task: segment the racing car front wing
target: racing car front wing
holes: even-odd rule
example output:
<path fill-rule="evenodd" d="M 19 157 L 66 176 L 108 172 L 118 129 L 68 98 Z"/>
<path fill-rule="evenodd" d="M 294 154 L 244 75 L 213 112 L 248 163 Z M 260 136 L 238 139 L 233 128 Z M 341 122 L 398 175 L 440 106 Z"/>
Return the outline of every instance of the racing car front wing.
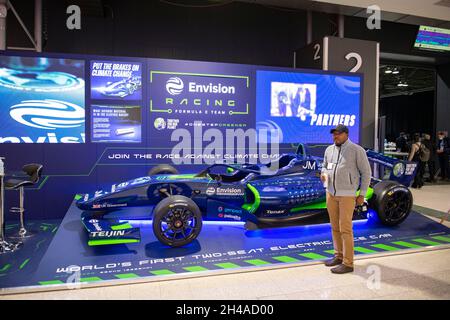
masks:
<path fill-rule="evenodd" d="M 121 222 L 117 220 L 110 220 L 100 217 L 98 213 L 88 212 L 83 212 L 81 218 L 83 224 L 87 230 L 89 239 L 87 244 L 90 246 L 95 246 L 117 244 L 139 243 L 141 239 L 140 229 L 132 226 L 127 222 Z"/>

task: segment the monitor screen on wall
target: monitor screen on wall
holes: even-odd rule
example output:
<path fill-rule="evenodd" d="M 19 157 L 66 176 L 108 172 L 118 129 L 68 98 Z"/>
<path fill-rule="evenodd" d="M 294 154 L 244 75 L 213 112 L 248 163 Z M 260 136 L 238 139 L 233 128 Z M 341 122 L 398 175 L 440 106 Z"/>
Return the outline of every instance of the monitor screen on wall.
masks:
<path fill-rule="evenodd" d="M 427 26 L 420 26 L 415 42 L 414 47 L 418 49 L 445 52 L 450 52 L 450 29 L 439 28 Z"/>

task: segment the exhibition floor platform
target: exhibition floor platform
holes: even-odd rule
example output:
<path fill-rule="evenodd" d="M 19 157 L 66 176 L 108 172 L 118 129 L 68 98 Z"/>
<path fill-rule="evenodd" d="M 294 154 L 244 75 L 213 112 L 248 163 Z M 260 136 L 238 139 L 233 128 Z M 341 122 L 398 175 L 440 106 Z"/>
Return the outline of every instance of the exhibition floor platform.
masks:
<path fill-rule="evenodd" d="M 37 236 L 26 241 L 23 248 L 16 253 L 0 256 L 0 294 L 7 294 L 25 292 L 42 291 L 145 282 L 229 273 L 233 273 L 316 264 L 332 256 L 332 247 L 329 224 L 322 224 L 247 231 L 242 223 L 222 223 L 206 222 L 198 240 L 183 248 L 170 248 L 163 245 L 154 237 L 150 222 L 138 221 L 132 223 L 141 227 L 142 242 L 136 244 L 96 247 L 88 247 L 87 242 L 87 235 L 80 221 L 80 212 L 73 204 L 57 229 L 56 222 L 39 224 L 43 231 Z M 450 229 L 416 212 L 412 212 L 409 218 L 402 224 L 396 227 L 386 227 L 370 220 L 355 221 L 355 251 L 358 259 L 380 256 L 449 248 L 450 244 Z"/>

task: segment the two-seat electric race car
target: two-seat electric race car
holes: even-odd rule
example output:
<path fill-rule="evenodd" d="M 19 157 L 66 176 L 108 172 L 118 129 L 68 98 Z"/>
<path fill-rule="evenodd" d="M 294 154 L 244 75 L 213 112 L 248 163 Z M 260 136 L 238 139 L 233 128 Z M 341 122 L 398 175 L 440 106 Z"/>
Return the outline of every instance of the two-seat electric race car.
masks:
<path fill-rule="evenodd" d="M 196 174 L 178 174 L 175 168 L 168 165 L 157 166 L 150 171 L 149 175 L 112 186 L 108 191 L 98 191 L 92 194 L 80 195 L 76 205 L 83 211 L 81 219 L 89 234 L 89 246 L 140 242 L 140 230 L 128 223 L 108 216 L 112 211 L 119 215 L 129 207 L 140 206 L 149 206 L 149 219 L 153 211 L 153 231 L 158 240 L 167 245 L 174 247 L 183 246 L 193 241 L 201 232 L 203 219 L 231 221 L 245 221 L 247 227 L 278 226 L 304 219 L 316 215 L 326 215 L 326 191 L 320 179 L 320 175 L 323 159 L 305 154 L 304 148 L 301 144 L 296 153 L 282 155 L 276 160 L 268 164 L 215 164 Z M 365 196 L 366 204 L 355 209 L 355 215 L 366 216 L 369 209 L 374 210 L 383 224 L 390 225 L 397 225 L 406 219 L 412 207 L 412 195 L 408 188 L 413 180 L 417 164 L 396 159 L 368 150 L 367 154 L 369 161 L 388 170 L 383 180 L 372 178 L 370 188 Z"/>

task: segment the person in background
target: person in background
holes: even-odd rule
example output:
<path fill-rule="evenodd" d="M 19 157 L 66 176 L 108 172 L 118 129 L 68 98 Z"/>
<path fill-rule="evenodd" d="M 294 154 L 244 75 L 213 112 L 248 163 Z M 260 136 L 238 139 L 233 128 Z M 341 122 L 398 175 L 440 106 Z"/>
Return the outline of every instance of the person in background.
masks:
<path fill-rule="evenodd" d="M 430 156 L 426 164 L 428 167 L 429 175 L 429 179 L 431 183 L 432 183 L 436 182 L 435 177 L 436 171 L 435 167 L 435 163 L 436 157 L 435 158 L 436 152 L 436 148 L 435 144 L 431 141 L 431 136 L 428 134 L 423 134 L 423 143 L 426 148 L 430 151 Z"/>
<path fill-rule="evenodd" d="M 420 136 L 419 134 L 415 134 L 413 139 L 413 143 L 411 147 L 411 150 L 408 157 L 408 161 L 412 161 L 417 163 L 418 167 L 417 170 L 412 187 L 420 189 L 423 185 L 424 184 L 423 179 L 423 169 L 425 165 L 425 164 L 422 160 L 421 162 L 420 156 L 422 145 L 421 141 Z"/>
<path fill-rule="evenodd" d="M 411 150 L 412 144 L 414 143 L 413 139 L 409 133 L 406 133 L 405 136 L 406 143 L 405 152 L 408 152 L 408 154 Z"/>
<path fill-rule="evenodd" d="M 395 144 L 396 142 L 396 147 L 398 152 L 408 152 L 407 149 L 407 142 L 404 131 L 403 133 L 402 131 L 397 139 L 396 138 Z"/>
<path fill-rule="evenodd" d="M 440 169 L 440 177 L 444 180 L 450 180 L 449 164 L 450 144 L 449 138 L 447 137 L 443 131 L 439 131 L 438 134 L 437 152 Z"/>

